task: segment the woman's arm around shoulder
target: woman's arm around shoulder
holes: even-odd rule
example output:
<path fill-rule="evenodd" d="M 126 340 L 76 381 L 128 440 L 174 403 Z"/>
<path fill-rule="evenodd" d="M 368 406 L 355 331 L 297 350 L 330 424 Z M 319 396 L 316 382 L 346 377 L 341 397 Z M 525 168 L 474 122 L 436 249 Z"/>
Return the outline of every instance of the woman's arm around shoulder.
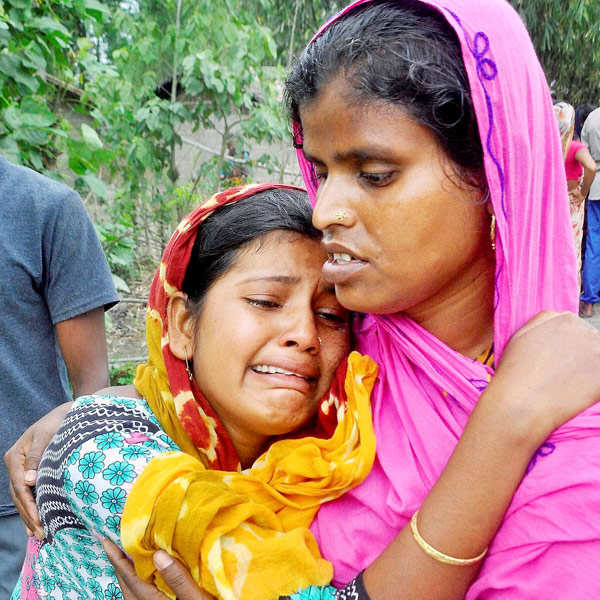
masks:
<path fill-rule="evenodd" d="M 462 559 L 478 556 L 491 542 L 532 457 L 552 431 L 600 399 L 600 378 L 597 373 L 600 362 L 600 337 L 597 331 L 572 314 L 547 312 L 537 316 L 515 334 L 505 351 L 495 376 L 478 403 L 460 440 L 444 471 L 420 508 L 417 524 L 421 537 L 443 554 Z M 431 558 L 416 542 L 408 525 L 364 574 L 365 586 L 372 600 L 415 599 L 456 600 L 464 598 L 481 565 L 477 563 L 463 566 L 450 565 Z"/>

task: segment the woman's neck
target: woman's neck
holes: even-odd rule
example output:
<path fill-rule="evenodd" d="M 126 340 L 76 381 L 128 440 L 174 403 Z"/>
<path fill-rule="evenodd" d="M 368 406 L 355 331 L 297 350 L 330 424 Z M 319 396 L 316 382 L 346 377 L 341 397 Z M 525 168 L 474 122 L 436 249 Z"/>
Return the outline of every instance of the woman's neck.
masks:
<path fill-rule="evenodd" d="M 266 448 L 269 442 L 272 438 L 262 435 L 249 435 L 248 432 L 237 426 L 226 422 L 222 420 L 224 426 L 238 455 L 241 465 L 243 469 L 250 467 Z"/>
<path fill-rule="evenodd" d="M 407 312 L 412 319 L 456 351 L 471 358 L 476 358 L 493 343 L 493 312 L 495 269 L 494 261 L 486 256 L 482 256 L 470 265 L 464 273 L 455 279 L 453 283 L 442 290 L 431 299 Z"/>

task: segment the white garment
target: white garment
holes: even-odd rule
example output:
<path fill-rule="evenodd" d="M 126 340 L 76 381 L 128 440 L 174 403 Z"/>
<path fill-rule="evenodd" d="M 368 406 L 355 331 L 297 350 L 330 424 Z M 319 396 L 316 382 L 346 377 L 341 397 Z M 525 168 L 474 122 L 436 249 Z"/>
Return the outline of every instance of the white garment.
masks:
<path fill-rule="evenodd" d="M 581 136 L 581 140 L 588 147 L 591 154 L 596 163 L 597 167 L 596 174 L 589 192 L 589 200 L 600 200 L 600 107 L 590 113 L 583 126 Z"/>

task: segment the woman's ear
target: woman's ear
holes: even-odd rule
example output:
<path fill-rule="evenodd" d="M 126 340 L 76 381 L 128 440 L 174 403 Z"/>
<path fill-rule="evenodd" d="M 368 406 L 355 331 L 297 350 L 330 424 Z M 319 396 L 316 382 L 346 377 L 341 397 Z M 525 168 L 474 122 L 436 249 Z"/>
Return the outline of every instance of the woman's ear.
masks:
<path fill-rule="evenodd" d="M 169 344 L 172 354 L 176 357 L 182 360 L 189 359 L 193 357 L 195 322 L 196 316 L 188 309 L 187 300 L 187 295 L 182 292 L 176 292 L 169 300 L 167 308 L 167 316 L 169 339 Z"/>

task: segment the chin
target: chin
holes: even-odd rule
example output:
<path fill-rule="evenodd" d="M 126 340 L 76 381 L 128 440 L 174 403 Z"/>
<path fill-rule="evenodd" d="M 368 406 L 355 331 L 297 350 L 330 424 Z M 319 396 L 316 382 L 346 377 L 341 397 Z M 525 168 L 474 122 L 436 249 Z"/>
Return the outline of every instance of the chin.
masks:
<path fill-rule="evenodd" d="M 265 419 L 262 434 L 270 436 L 283 436 L 294 433 L 312 423 L 316 416 L 318 408 L 316 404 L 314 408 L 309 414 L 304 410 L 296 409 L 292 411 L 286 411 L 285 417 L 281 411 L 272 419 Z"/>
<path fill-rule="evenodd" d="M 355 289 L 336 287 L 336 296 L 341 305 L 348 310 L 363 313 L 388 314 L 395 311 L 387 309 L 385 304 L 379 303 L 370 298 L 368 293 L 362 292 Z"/>

